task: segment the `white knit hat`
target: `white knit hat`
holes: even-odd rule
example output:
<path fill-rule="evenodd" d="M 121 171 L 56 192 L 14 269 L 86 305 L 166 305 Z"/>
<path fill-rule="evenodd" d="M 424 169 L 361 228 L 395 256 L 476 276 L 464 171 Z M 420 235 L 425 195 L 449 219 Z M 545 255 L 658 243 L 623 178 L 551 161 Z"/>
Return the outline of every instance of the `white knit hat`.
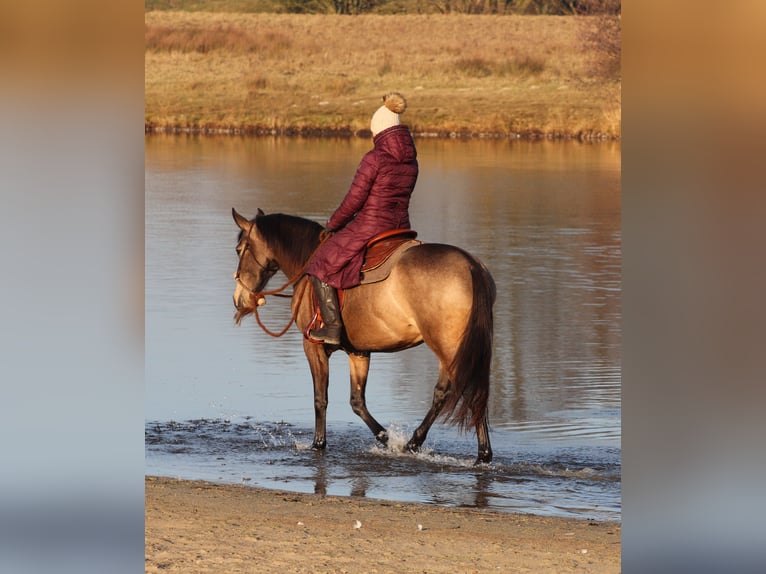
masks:
<path fill-rule="evenodd" d="M 390 92 L 382 97 L 384 104 L 373 114 L 371 122 L 371 129 L 373 137 L 382 131 L 390 127 L 401 124 L 399 114 L 403 113 L 407 106 L 405 98 L 399 92 Z"/>

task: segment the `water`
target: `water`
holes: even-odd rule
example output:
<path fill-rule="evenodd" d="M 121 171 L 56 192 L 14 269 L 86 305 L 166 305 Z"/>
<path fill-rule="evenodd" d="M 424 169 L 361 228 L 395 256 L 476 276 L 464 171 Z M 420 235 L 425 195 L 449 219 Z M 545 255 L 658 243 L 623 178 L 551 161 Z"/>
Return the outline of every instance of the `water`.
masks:
<path fill-rule="evenodd" d="M 250 317 L 238 329 L 232 323 L 236 232 L 230 208 L 252 217 L 257 208 L 325 221 L 340 201 L 369 142 L 362 140 L 323 140 L 149 136 L 146 145 L 146 474 L 240 483 L 291 490 L 550 515 L 613 520 L 620 519 L 620 144 L 418 141 L 421 173 L 411 205 L 411 219 L 422 240 L 454 243 L 481 257 L 498 282 L 490 412 L 495 459 L 490 467 L 472 467 L 477 448 L 474 435 L 436 424 L 419 455 L 402 454 L 395 446 L 404 444 L 427 410 L 436 376 L 436 361 L 425 346 L 395 354 L 373 355 L 367 395 L 370 410 L 392 434 L 391 448 L 382 449 L 348 405 L 348 369 L 344 354 L 332 355 L 327 451 L 320 455 L 309 449 L 313 433 L 313 402 L 309 369 L 295 328 L 278 340 L 265 335 Z M 286 300 L 271 299 L 260 315 L 273 330 L 281 329 L 290 318 Z M 286 278 L 278 273 L 271 285 L 280 285 Z"/>

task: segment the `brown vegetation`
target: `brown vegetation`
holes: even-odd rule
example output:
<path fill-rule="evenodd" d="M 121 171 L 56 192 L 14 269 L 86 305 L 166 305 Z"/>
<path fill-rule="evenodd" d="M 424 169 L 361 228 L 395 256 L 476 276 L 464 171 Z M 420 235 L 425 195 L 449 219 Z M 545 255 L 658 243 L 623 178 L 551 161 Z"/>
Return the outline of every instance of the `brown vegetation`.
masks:
<path fill-rule="evenodd" d="M 435 13 L 446 14 L 553 15 L 594 14 L 609 14 L 613 15 L 621 13 L 621 0 L 145 0 L 145 10 L 173 10 L 263 13 L 338 14 L 355 15 L 368 13 L 385 14 L 424 14 Z"/>
<path fill-rule="evenodd" d="M 397 90 L 407 95 L 410 106 L 403 119 L 418 134 L 482 134 L 508 136 L 591 137 L 620 137 L 619 17 L 607 16 L 484 16 L 450 15 L 354 16 L 151 11 L 145 15 L 145 122 L 148 129 L 216 130 L 261 133 L 367 133 L 370 117 L 384 91 Z M 605 50 L 605 22 L 612 26 Z"/>

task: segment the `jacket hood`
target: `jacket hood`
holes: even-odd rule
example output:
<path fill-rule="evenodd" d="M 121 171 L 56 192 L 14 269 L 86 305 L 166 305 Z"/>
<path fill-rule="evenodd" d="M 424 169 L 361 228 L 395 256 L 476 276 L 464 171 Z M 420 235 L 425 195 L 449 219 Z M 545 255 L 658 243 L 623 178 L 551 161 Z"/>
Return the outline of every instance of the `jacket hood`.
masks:
<path fill-rule="evenodd" d="M 375 149 L 382 151 L 390 155 L 398 162 L 409 162 L 414 161 L 417 157 L 417 152 L 408 126 L 404 125 L 397 125 L 386 129 L 377 134 L 373 139 Z"/>

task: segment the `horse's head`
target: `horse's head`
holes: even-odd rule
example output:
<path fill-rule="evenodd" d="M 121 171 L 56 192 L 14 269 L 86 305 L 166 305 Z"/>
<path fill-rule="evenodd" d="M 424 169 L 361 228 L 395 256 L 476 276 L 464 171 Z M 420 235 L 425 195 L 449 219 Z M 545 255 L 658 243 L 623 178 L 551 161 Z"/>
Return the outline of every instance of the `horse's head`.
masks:
<path fill-rule="evenodd" d="M 236 210 L 232 209 L 233 218 L 240 230 L 236 249 L 239 261 L 234 277 L 236 281 L 236 287 L 233 297 L 235 307 L 239 310 L 252 306 L 256 302 L 251 300 L 251 296 L 262 291 L 269 280 L 279 269 L 272 252 L 258 229 L 257 219 L 265 214 L 258 208 L 258 213 L 253 220 L 249 220 L 239 214 Z"/>

